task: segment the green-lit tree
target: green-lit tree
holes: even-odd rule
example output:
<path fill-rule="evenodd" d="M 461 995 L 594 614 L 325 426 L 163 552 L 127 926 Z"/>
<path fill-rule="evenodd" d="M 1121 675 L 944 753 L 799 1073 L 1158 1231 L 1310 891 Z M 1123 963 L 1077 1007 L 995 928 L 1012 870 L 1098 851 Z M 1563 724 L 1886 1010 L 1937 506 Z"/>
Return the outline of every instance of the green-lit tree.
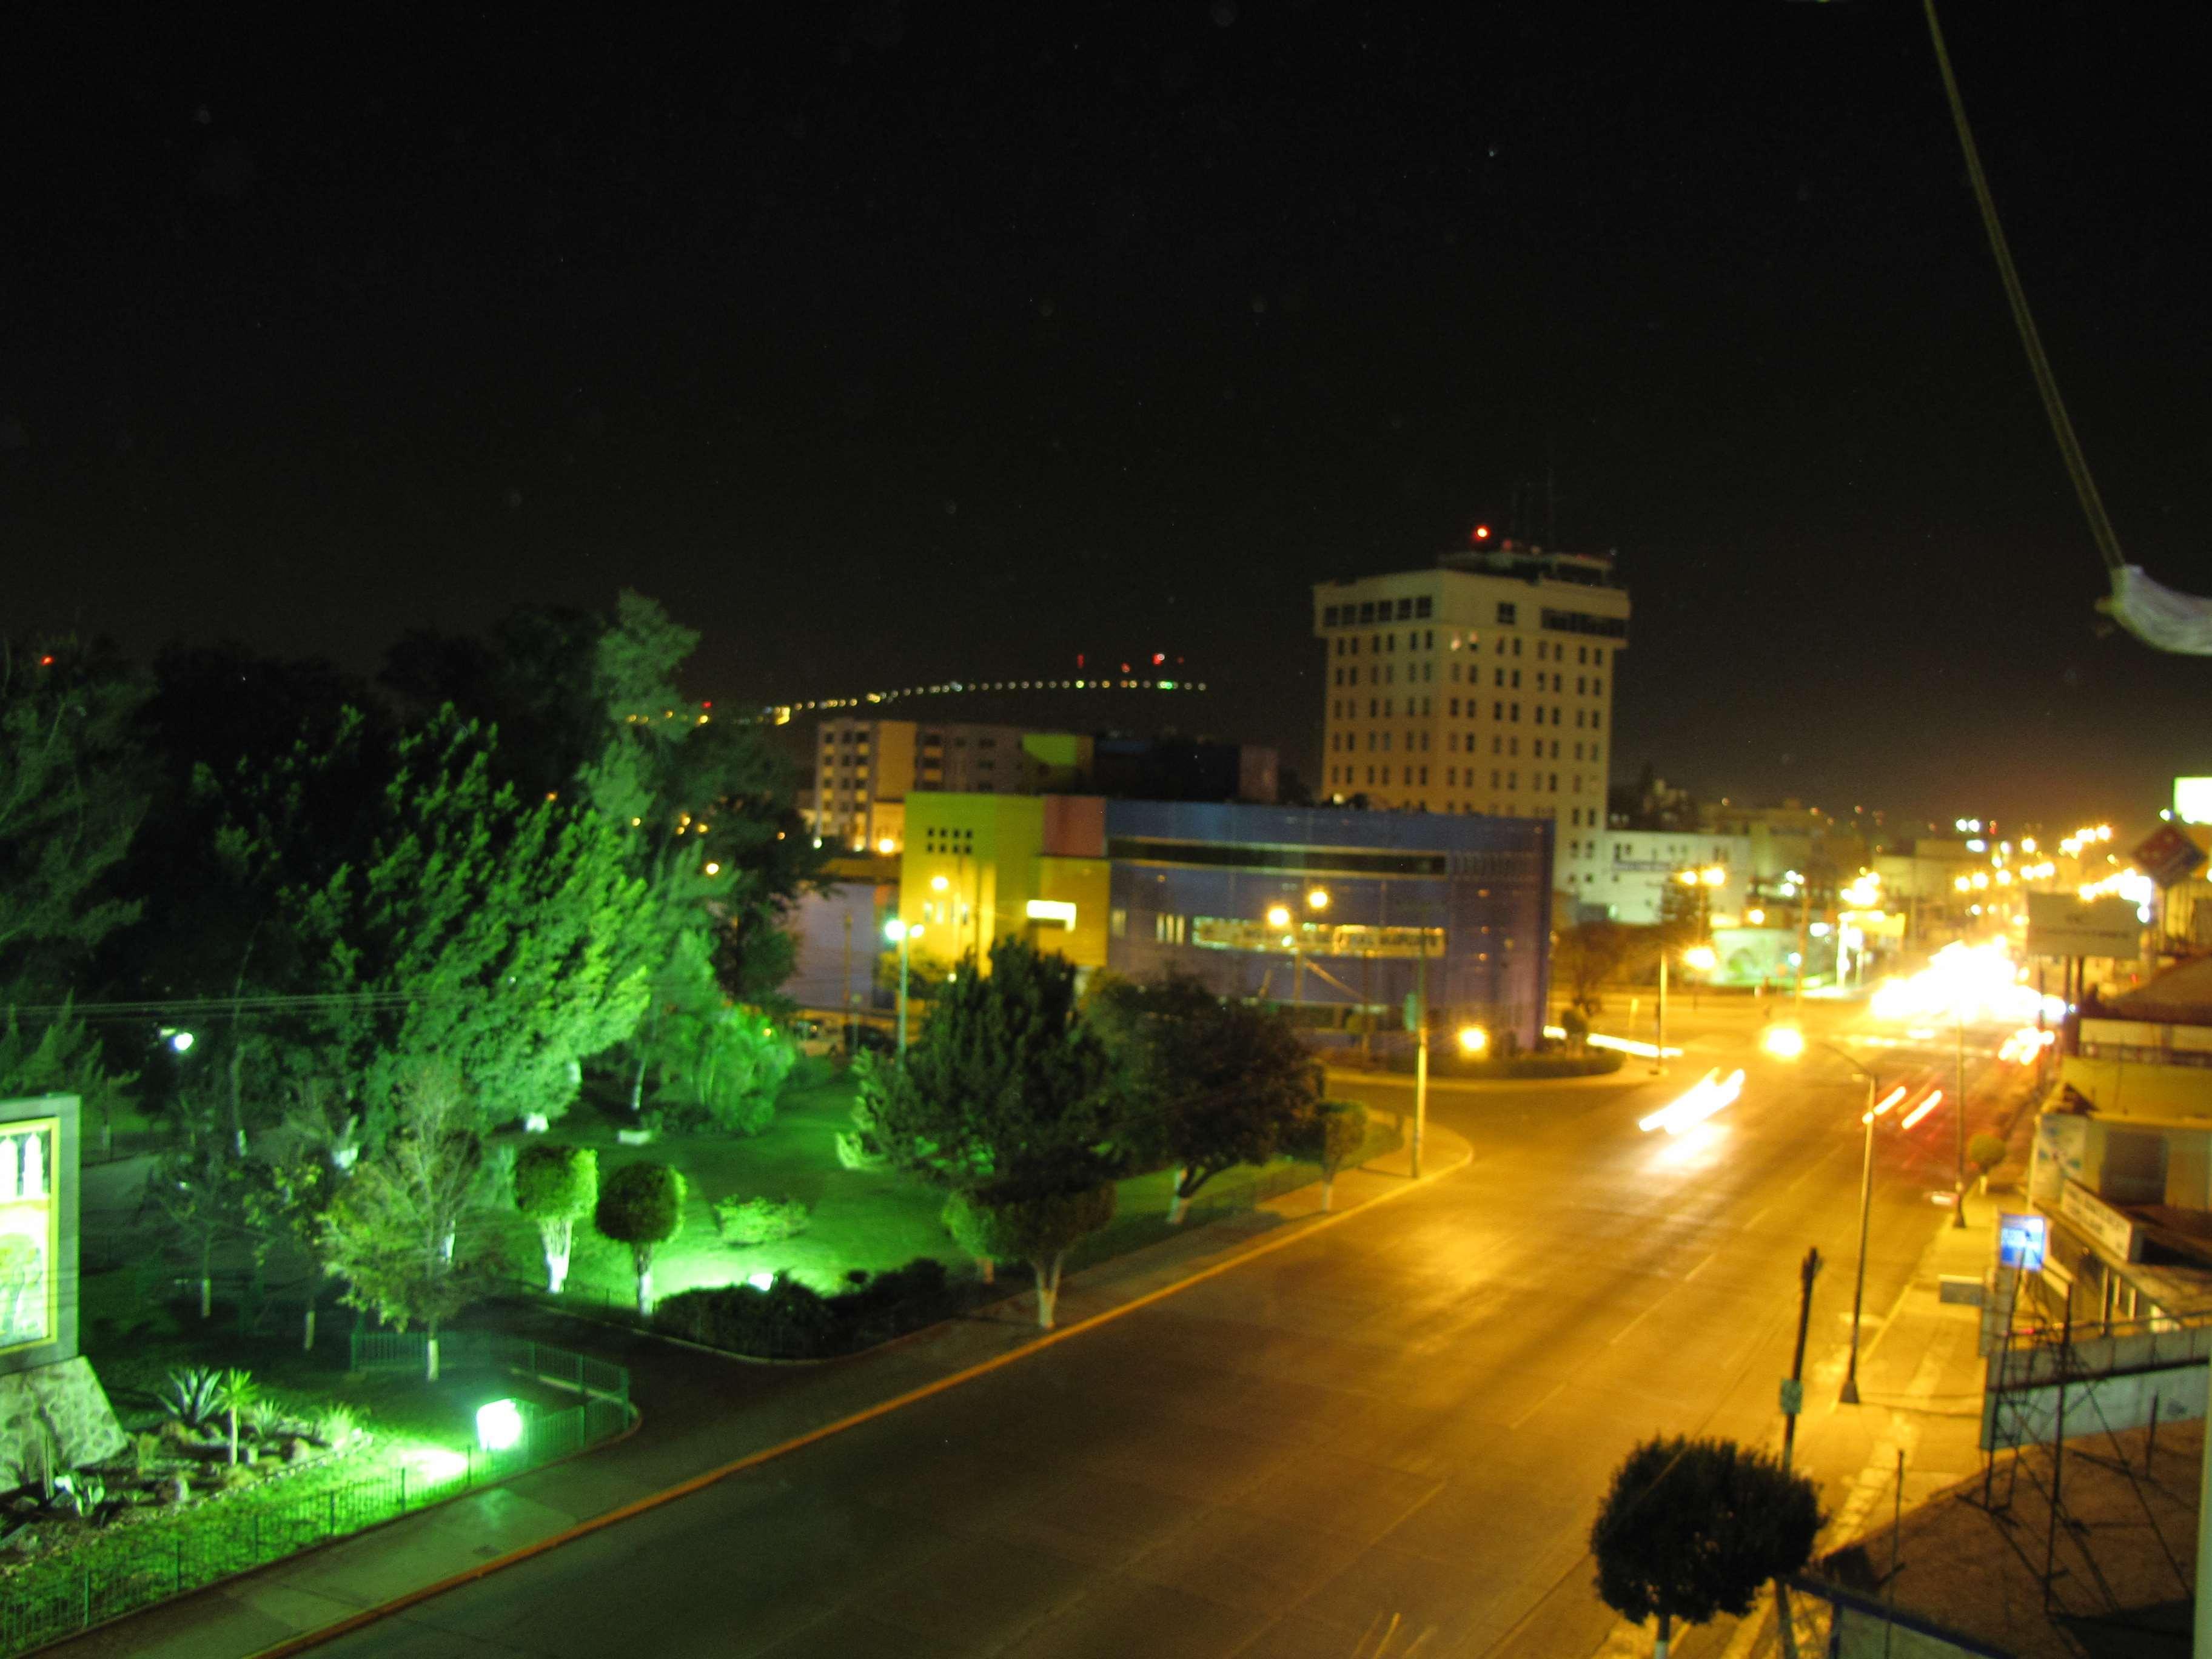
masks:
<path fill-rule="evenodd" d="M 106 1134 L 135 1077 L 112 1071 L 98 1042 L 70 1006 L 97 949 L 137 915 L 137 906 L 121 893 L 116 878 L 149 805 L 148 771 L 131 724 L 146 693 L 143 678 L 102 654 L 62 640 L 0 641 L 0 1097 L 74 1092 Z M 59 1012 L 21 1017 L 18 1008 L 58 1004 Z"/>
<path fill-rule="evenodd" d="M 312 942 L 322 990 L 335 1000 L 316 1033 L 376 1127 L 416 1055 L 434 1054 L 466 1079 L 485 1124 L 562 1113 L 578 1093 L 581 1062 L 629 1036 L 645 1007 L 656 941 L 621 830 L 581 804 L 558 799 L 525 802 L 493 778 L 489 734 L 450 718 L 402 738 L 360 863 L 343 865 L 311 890 L 287 890 L 283 907 L 295 933 Z"/>
<path fill-rule="evenodd" d="M 855 1124 L 895 1162 L 948 1188 L 970 1191 L 994 1185 L 1020 1192 L 1081 1192 L 1112 1178 L 1120 1168 L 1121 1094 L 1106 1048 L 1079 1014 L 1072 963 L 1007 938 L 992 945 L 988 974 L 969 960 L 939 998 L 902 1064 L 863 1054 L 855 1066 L 860 1100 Z"/>
<path fill-rule="evenodd" d="M 637 1308 L 641 1316 L 652 1311 L 652 1267 L 659 1248 L 676 1237 L 681 1228 L 686 1188 L 681 1172 L 661 1163 L 645 1161 L 622 1166 L 601 1185 L 594 1212 L 594 1224 L 602 1235 L 629 1248 L 636 1275 Z"/>
<path fill-rule="evenodd" d="M 251 1219 L 252 1176 L 222 1127 L 216 1109 L 195 1096 L 181 1101 L 176 1119 L 177 1140 L 149 1176 L 149 1196 L 176 1231 L 198 1282 L 199 1318 L 211 1317 L 214 1261 L 219 1250 L 246 1237 Z"/>
<path fill-rule="evenodd" d="M 575 1224 L 591 1218 L 599 1196 L 597 1152 L 592 1148 L 539 1142 L 526 1146 L 515 1158 L 513 1192 L 518 1211 L 538 1228 L 547 1268 L 549 1293 L 561 1293 L 568 1270 Z"/>
<path fill-rule="evenodd" d="M 1224 1001 L 1196 978 L 1173 973 L 1152 985 L 1115 980 L 1092 1002 L 1088 1018 L 1103 1032 L 1115 1058 L 1133 1154 L 1146 1165 L 1170 1165 L 1176 1170 L 1168 1220 L 1180 1223 L 1190 1200 L 1210 1179 L 1232 1167 L 1265 1163 L 1275 1155 L 1285 1135 L 1320 1099 L 1321 1070 L 1281 1012 L 1257 1005 Z"/>
<path fill-rule="evenodd" d="M 441 1328 L 478 1295 L 482 1283 L 464 1227 L 483 1207 L 483 1146 L 476 1127 L 479 1116 L 450 1066 L 420 1061 L 400 1077 L 398 1125 L 376 1154 L 358 1164 L 321 1218 L 320 1253 L 330 1271 L 346 1281 L 343 1300 L 398 1328 L 421 1325 L 427 1332 L 426 1374 L 434 1382 L 439 1376 Z"/>
<path fill-rule="evenodd" d="M 1762 1584 L 1799 1570 L 1808 1559 L 1823 1521 L 1815 1486 L 1770 1456 L 1726 1440 L 1658 1437 L 1636 1446 L 1617 1471 L 1592 1528 L 1589 1545 L 1598 1564 L 1596 1587 L 1605 1603 L 1632 1622 L 1658 1620 L 1656 1656 L 1666 1659 L 1675 1621 L 1700 1624 L 1723 1613 L 1742 1617 Z"/>
<path fill-rule="evenodd" d="M 999 1183 L 955 1194 L 945 1208 L 945 1224 L 963 1249 L 980 1261 L 1018 1260 L 1028 1262 L 1035 1276 L 1038 1322 L 1047 1331 L 1054 1328 L 1062 1270 L 1066 1252 L 1082 1238 L 1112 1221 L 1117 1191 L 1109 1181 L 1061 1190 L 1026 1191 Z"/>
<path fill-rule="evenodd" d="M 1357 1155 L 1365 1142 L 1368 1123 L 1365 1107 L 1350 1101 L 1322 1100 L 1299 1116 L 1285 1135 L 1280 1150 L 1293 1158 L 1318 1165 L 1322 1175 L 1322 1209 L 1325 1213 L 1332 1208 L 1334 1180 L 1346 1162 Z"/>

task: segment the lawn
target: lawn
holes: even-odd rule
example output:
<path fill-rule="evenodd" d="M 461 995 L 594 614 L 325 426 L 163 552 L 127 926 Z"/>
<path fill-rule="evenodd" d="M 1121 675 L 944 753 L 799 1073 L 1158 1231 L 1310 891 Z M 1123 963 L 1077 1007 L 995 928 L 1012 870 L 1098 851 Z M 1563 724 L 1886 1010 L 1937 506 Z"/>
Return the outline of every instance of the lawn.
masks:
<path fill-rule="evenodd" d="M 771 1127 L 753 1139 L 672 1134 L 643 1148 L 623 1146 L 616 1139 L 617 1121 L 583 1103 L 550 1132 L 549 1139 L 598 1149 L 602 1176 L 628 1162 L 653 1158 L 678 1166 L 690 1185 L 684 1231 L 653 1259 L 655 1297 L 738 1281 L 755 1274 L 786 1273 L 827 1294 L 852 1270 L 882 1271 L 927 1255 L 963 1276 L 975 1270 L 939 1221 L 945 1195 L 910 1176 L 893 1171 L 848 1171 L 837 1164 L 836 1136 L 850 1129 L 854 1087 L 848 1073 L 821 1061 L 804 1061 L 787 1084 Z M 1116 1221 L 1076 1251 L 1070 1265 L 1088 1266 L 1173 1235 L 1166 1220 L 1172 1175 L 1161 1171 L 1121 1182 Z M 711 1205 L 729 1197 L 797 1197 L 813 1212 L 809 1231 L 793 1238 L 749 1249 L 724 1244 L 715 1231 Z M 1258 1199 L 1318 1179 L 1313 1166 L 1278 1160 L 1262 1167 L 1242 1166 L 1214 1177 L 1194 1200 L 1191 1221 L 1249 1207 Z M 627 1251 L 586 1229 L 578 1230 L 568 1289 L 581 1298 L 622 1305 L 634 1304 L 635 1279 Z M 519 1261 L 535 1259 L 537 1238 L 517 1219 L 514 1253 Z M 1363 1157 L 1374 1157 L 1396 1143 L 1387 1126 L 1376 1125 Z"/>

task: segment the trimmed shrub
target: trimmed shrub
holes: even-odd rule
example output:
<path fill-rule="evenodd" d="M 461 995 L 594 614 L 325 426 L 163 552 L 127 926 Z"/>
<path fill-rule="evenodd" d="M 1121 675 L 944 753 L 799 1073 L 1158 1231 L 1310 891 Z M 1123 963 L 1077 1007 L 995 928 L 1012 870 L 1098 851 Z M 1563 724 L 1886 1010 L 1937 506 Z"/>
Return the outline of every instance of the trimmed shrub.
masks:
<path fill-rule="evenodd" d="M 921 1256 L 903 1267 L 877 1274 L 848 1274 L 850 1288 L 827 1297 L 793 1279 L 780 1275 L 766 1291 L 746 1284 L 683 1291 L 663 1301 L 653 1314 L 654 1328 L 688 1340 L 757 1358 L 797 1359 L 826 1358 L 856 1352 L 945 1318 L 954 1309 L 944 1265 L 933 1258 Z"/>
<path fill-rule="evenodd" d="M 734 1246 L 759 1246 L 792 1237 L 805 1231 L 811 1222 L 810 1208 L 799 1199 L 760 1197 L 747 1199 L 731 1197 L 716 1201 L 712 1207 L 717 1231 L 725 1242 Z"/>
<path fill-rule="evenodd" d="M 2001 1137 L 1986 1133 L 1974 1134 L 1968 1141 L 1967 1151 L 1968 1161 L 1977 1166 L 1985 1176 L 2005 1159 L 2008 1151 L 2008 1143 Z"/>

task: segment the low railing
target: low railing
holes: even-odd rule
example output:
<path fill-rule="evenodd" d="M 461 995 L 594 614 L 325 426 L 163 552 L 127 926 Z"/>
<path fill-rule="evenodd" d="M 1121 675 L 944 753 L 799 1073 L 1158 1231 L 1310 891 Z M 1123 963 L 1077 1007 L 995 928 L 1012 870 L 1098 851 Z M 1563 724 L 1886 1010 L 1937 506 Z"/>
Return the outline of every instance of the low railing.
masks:
<path fill-rule="evenodd" d="M 584 1394 L 579 1405 L 526 1419 L 522 1440 L 509 1449 L 434 1451 L 363 1479 L 289 1495 L 278 1488 L 219 1497 L 167 1517 L 103 1534 L 83 1546 L 0 1576 L 0 1655 L 16 1655 L 471 1492 L 588 1449 L 622 1433 L 631 1421 L 627 1371 L 606 1362 L 496 1334 L 459 1331 L 441 1339 L 441 1354 L 483 1359 Z M 356 1367 L 374 1370 L 423 1364 L 425 1341 L 419 1333 L 356 1333 Z"/>

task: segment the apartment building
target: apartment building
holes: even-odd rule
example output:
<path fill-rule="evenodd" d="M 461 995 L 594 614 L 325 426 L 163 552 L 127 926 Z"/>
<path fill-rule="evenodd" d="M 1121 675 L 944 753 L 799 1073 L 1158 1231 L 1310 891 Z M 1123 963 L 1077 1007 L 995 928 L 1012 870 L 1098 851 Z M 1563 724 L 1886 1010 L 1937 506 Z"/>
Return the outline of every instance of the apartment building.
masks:
<path fill-rule="evenodd" d="M 1374 808 L 1551 819 L 1562 860 L 1579 856 L 1605 828 L 1613 694 L 1619 659 L 1626 644 L 1631 599 L 1615 576 L 1611 555 L 1574 555 L 1485 541 L 1424 569 L 1316 585 L 1313 592 L 1315 634 L 1325 647 L 1323 791 L 1334 802 L 1363 796 Z"/>
<path fill-rule="evenodd" d="M 1033 789 L 1047 764 L 1024 751 L 1025 732 L 1021 727 L 969 723 L 935 723 L 848 718 L 823 719 L 818 728 L 814 775 L 815 832 L 825 844 L 895 853 L 903 845 L 904 801 L 917 790 L 1019 793 Z"/>

